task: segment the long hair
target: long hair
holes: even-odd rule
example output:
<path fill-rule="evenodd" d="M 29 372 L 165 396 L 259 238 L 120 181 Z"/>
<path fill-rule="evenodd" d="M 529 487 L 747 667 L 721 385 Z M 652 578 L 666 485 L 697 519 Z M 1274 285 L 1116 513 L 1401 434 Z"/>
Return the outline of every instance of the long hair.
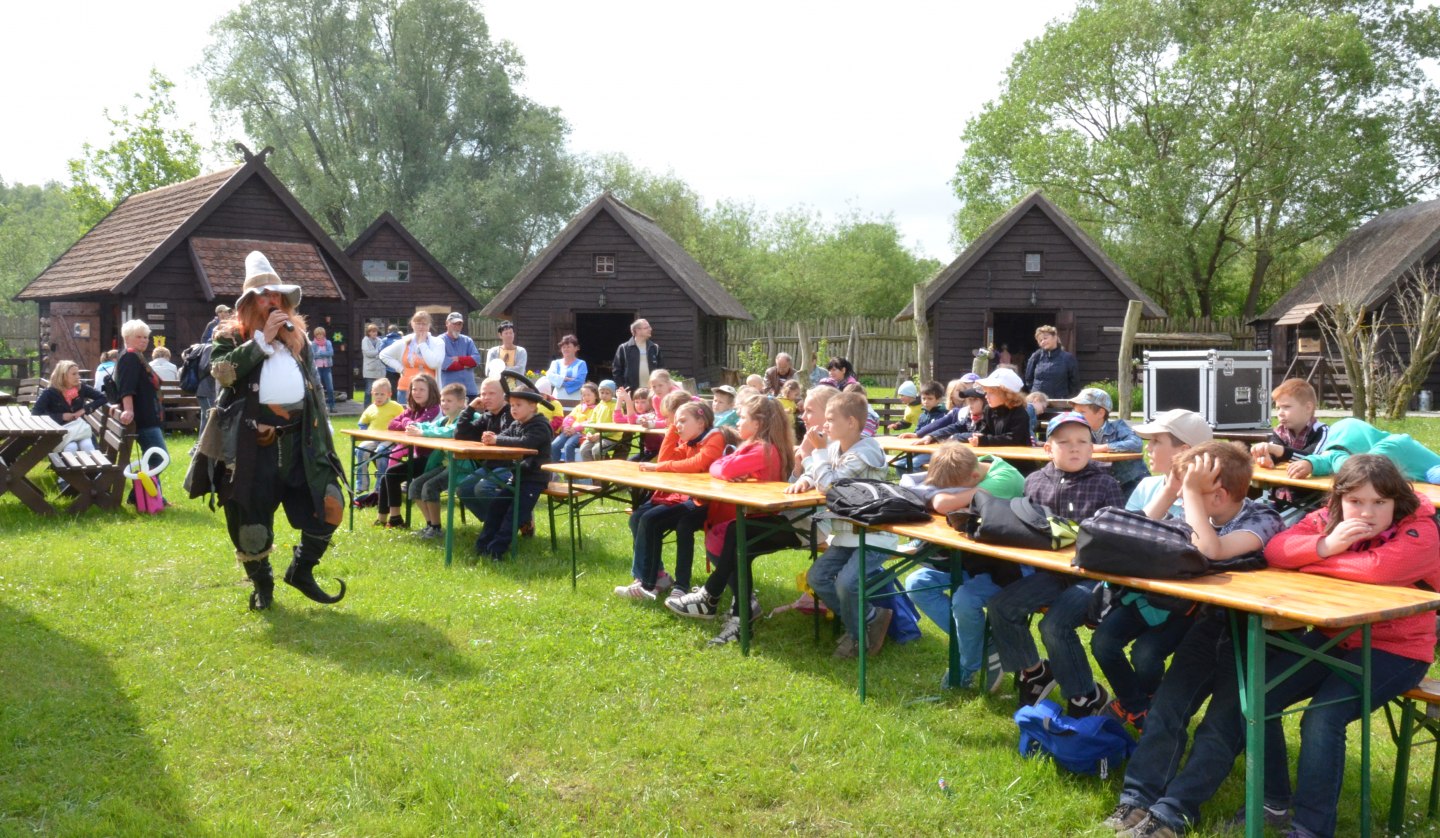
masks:
<path fill-rule="evenodd" d="M 701 436 L 710 431 L 714 424 L 714 415 L 712 409 L 702 401 L 687 401 L 675 409 L 674 415 L 677 419 L 681 413 L 691 413 L 702 422 Z"/>
<path fill-rule="evenodd" d="M 782 474 L 789 474 L 794 468 L 794 435 L 792 425 L 779 401 L 768 396 L 753 396 L 743 402 L 740 409 L 757 422 L 758 430 L 754 439 L 768 444 L 775 448 L 781 459 Z"/>
<path fill-rule="evenodd" d="M 63 392 L 65 383 L 68 379 L 69 374 L 73 371 L 78 373 L 78 364 L 72 360 L 62 360 L 57 362 L 51 373 L 50 381 L 50 385 L 53 389 Z"/>
<path fill-rule="evenodd" d="M 422 373 L 412 379 L 406 406 L 417 414 L 439 404 L 440 396 L 440 387 L 435 378 L 427 373 Z M 417 381 L 425 382 L 427 397 L 423 403 L 417 403 L 414 397 L 413 384 Z"/>
<path fill-rule="evenodd" d="M 1343 497 L 1368 483 L 1380 496 L 1394 501 L 1394 524 L 1416 513 L 1420 506 L 1419 499 L 1412 485 L 1389 458 L 1381 455 L 1360 454 L 1352 456 L 1345 461 L 1335 476 L 1328 504 L 1329 519 L 1324 532 L 1329 533 L 1343 520 Z"/>
<path fill-rule="evenodd" d="M 251 294 L 240 301 L 231 317 L 221 323 L 219 329 L 225 329 L 242 341 L 249 339 L 257 332 L 262 332 L 270 312 L 260 304 L 260 295 Z M 281 310 L 285 311 L 294 327 L 292 331 L 281 327 L 276 336 L 290 351 L 296 358 L 300 357 L 306 343 L 308 333 L 305 318 L 288 306 L 288 302 L 281 296 Z"/>

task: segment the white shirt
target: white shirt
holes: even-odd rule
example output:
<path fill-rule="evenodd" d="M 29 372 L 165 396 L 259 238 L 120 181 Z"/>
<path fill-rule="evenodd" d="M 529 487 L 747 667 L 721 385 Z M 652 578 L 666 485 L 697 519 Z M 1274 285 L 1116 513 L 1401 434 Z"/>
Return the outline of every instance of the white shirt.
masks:
<path fill-rule="evenodd" d="M 253 338 L 256 344 L 266 356 L 260 375 L 259 400 L 265 404 L 287 405 L 302 402 L 305 394 L 305 380 L 298 361 L 283 342 L 269 343 L 261 332 L 255 331 Z"/>

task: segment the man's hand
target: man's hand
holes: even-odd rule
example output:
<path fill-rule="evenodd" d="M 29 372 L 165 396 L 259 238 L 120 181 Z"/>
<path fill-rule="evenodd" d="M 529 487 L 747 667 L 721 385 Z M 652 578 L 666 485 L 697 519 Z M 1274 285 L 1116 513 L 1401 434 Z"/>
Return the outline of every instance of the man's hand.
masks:
<path fill-rule="evenodd" d="M 481 438 L 482 444 L 489 445 L 495 445 L 497 436 L 495 432 L 488 431 L 483 433 Z"/>
<path fill-rule="evenodd" d="M 280 329 L 289 321 L 289 317 L 287 313 L 280 309 L 272 309 L 266 321 L 263 331 L 264 336 L 267 342 L 273 342 Z"/>

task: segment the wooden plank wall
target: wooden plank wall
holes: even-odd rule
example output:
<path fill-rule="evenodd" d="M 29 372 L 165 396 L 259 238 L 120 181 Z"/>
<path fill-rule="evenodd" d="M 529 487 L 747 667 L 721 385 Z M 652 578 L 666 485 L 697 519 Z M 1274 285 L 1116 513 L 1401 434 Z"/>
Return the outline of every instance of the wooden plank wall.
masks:
<path fill-rule="evenodd" d="M 915 359 L 916 351 L 913 322 L 896 322 L 888 318 L 837 317 L 803 321 L 805 332 L 812 342 L 811 352 L 822 337 L 828 341 L 830 355 L 845 357 L 852 328 L 858 331 L 859 336 L 857 357 L 849 359 L 861 375 L 874 377 L 887 384 L 903 369 L 908 370 Z M 725 367 L 739 369 L 741 351 L 750 349 L 756 339 L 760 341 L 770 359 L 780 352 L 788 352 L 799 364 L 801 356 L 799 348 L 799 321 L 736 321 L 728 323 Z"/>

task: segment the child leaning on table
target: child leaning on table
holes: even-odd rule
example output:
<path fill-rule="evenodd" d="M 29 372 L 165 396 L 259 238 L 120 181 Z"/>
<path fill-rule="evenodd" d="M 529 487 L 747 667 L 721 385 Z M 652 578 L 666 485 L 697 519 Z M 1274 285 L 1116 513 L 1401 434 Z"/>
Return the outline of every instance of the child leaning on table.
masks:
<path fill-rule="evenodd" d="M 881 571 L 884 555 L 877 552 L 868 557 L 866 573 L 860 570 L 859 536 L 852 523 L 843 519 L 828 521 L 829 547 L 813 563 L 807 575 L 810 587 L 832 612 L 840 615 L 846 630 L 835 650 L 835 657 L 856 657 L 858 650 L 859 619 L 866 620 L 868 654 L 877 654 L 883 646 L 893 613 L 892 609 L 870 605 L 867 614 L 858 614 L 858 595 L 862 578 Z M 808 460 L 803 475 L 786 489 L 787 494 L 812 490 L 826 491 L 841 478 L 884 480 L 888 474 L 887 457 L 878 442 L 862 435 L 869 409 L 865 398 L 858 393 L 844 392 L 831 398 L 825 409 L 824 433 L 829 442 L 825 450 L 816 452 Z M 867 536 L 868 543 L 881 548 L 894 548 L 897 540 L 893 534 L 876 532 Z"/>
<path fill-rule="evenodd" d="M 450 470 L 445 464 L 445 453 L 438 451 L 431 451 L 422 474 L 410 480 L 408 490 L 409 499 L 417 502 L 427 525 L 415 533 L 418 538 L 431 539 L 442 535 L 439 497 L 448 485 Z M 411 423 L 405 430 L 406 435 L 432 438 L 454 438 L 456 430 L 456 421 L 467 402 L 465 384 L 456 381 L 441 388 L 440 415 L 432 421 Z M 469 460 L 456 460 L 454 466 L 457 478 L 464 477 L 474 470 L 474 462 Z"/>
<path fill-rule="evenodd" d="M 1335 474 L 1349 457 L 1356 454 L 1369 453 L 1386 456 L 1398 467 L 1408 480 L 1440 484 L 1440 457 L 1407 434 L 1394 434 L 1384 431 L 1354 417 L 1338 420 L 1330 429 L 1324 442 L 1315 453 L 1295 457 L 1287 468 L 1287 475 L 1298 478 L 1323 477 Z"/>
<path fill-rule="evenodd" d="M 695 532 L 704 526 L 706 508 L 684 494 L 656 491 L 647 502 L 635 507 L 629 518 L 633 544 L 632 583 L 614 588 L 615 595 L 624 598 L 654 600 L 657 591 L 676 590 L 683 594 L 689 591 L 693 561 Z M 688 401 L 677 406 L 656 461 L 638 466 L 644 472 L 705 474 L 724 453 L 725 436 L 713 428 L 713 413 L 703 402 Z M 676 533 L 675 577 L 665 574 L 661 553 L 664 536 L 670 530 Z"/>
<path fill-rule="evenodd" d="M 391 398 L 392 392 L 388 379 L 378 378 L 370 385 L 371 403 L 362 413 L 358 423 L 360 430 L 372 427 L 385 428 L 402 413 L 404 408 Z M 368 493 L 370 486 L 369 465 L 372 460 L 376 466 L 377 480 L 385 474 L 386 459 L 384 455 L 389 449 L 389 444 L 367 439 L 356 446 L 366 453 L 360 454 L 355 490 L 357 495 Z M 355 501 L 357 506 L 369 505 L 358 496 Z"/>
<path fill-rule="evenodd" d="M 665 602 L 666 607 L 678 615 L 701 619 L 712 619 L 717 615 L 719 598 L 728 586 L 733 595 L 729 617 L 710 645 L 722 645 L 739 639 L 739 572 L 746 572 L 752 622 L 761 612 L 750 573 L 752 562 L 739 567 L 735 528 L 736 508 L 731 504 L 713 501 L 707 505 L 705 547 L 713 570 L 706 582 L 689 592 L 682 592 L 677 585 Z M 710 467 L 710 477 L 728 481 L 784 482 L 792 466 L 793 438 L 783 409 L 775 398 L 754 396 L 741 402 L 739 430 L 742 442 L 735 452 L 716 461 Z M 798 537 L 791 531 L 768 534 L 751 550 L 765 552 L 798 546 Z M 771 516 L 762 520 L 769 525 L 789 524 L 783 516 Z"/>
<path fill-rule="evenodd" d="M 1292 378 L 1281 382 L 1271 393 L 1273 410 L 1278 422 L 1266 442 L 1256 443 L 1250 451 L 1258 467 L 1271 468 L 1293 461 L 1297 457 L 1313 454 L 1324 446 L 1329 432 L 1328 426 L 1315 418 L 1318 398 L 1313 387 L 1307 381 Z M 1324 501 L 1324 493 L 1289 487 L 1275 487 L 1267 494 L 1289 522 L 1295 522 L 1307 509 L 1312 509 Z"/>
<path fill-rule="evenodd" d="M 984 390 L 986 403 L 981 420 L 969 438 L 970 445 L 985 447 L 996 446 L 1029 446 L 1031 439 L 1028 414 L 1025 408 L 1024 385 L 1019 375 L 1010 369 L 1001 368 L 974 384 Z"/>
<path fill-rule="evenodd" d="M 1003 670 L 1016 673 L 1020 707 L 1036 704 L 1059 684 L 1067 700 L 1069 715 L 1077 717 L 1093 715 L 1109 704 L 1108 694 L 1095 682 L 1077 630 L 1086 620 L 1096 582 L 1042 569 L 1001 589 L 989 602 L 989 621 Z M 1045 448 L 1052 461 L 1026 478 L 1024 497 L 1050 508 L 1057 515 L 1080 522 L 1106 506 L 1120 506 L 1125 501 L 1117 481 L 1090 459 L 1094 442 L 1087 420 L 1076 412 L 1066 412 L 1049 421 Z M 1048 608 L 1039 626 L 1050 659 L 1041 659 L 1028 624 L 1032 614 Z"/>
<path fill-rule="evenodd" d="M 905 590 L 916 607 L 945 631 L 953 619 L 960 650 L 961 669 L 956 682 L 967 686 L 984 664 L 985 604 L 1004 584 L 1020 577 L 1020 565 L 1002 562 L 993 567 L 980 564 L 979 557 L 967 555 L 961 559 L 964 563 L 963 584 L 952 586 L 951 572 L 927 566 L 918 569 L 905 579 Z M 992 455 L 977 455 L 974 449 L 956 442 L 941 444 L 924 474 L 909 474 L 902 477 L 900 484 L 922 495 L 933 512 L 944 514 L 969 507 L 976 490 L 982 490 L 1002 500 L 1018 497 L 1023 493 L 1024 478 L 1013 466 Z M 991 690 L 998 686 L 1000 670 L 997 665 L 994 676 L 981 686 Z M 1013 578 L 1008 578 L 1004 571 L 1013 570 Z"/>

